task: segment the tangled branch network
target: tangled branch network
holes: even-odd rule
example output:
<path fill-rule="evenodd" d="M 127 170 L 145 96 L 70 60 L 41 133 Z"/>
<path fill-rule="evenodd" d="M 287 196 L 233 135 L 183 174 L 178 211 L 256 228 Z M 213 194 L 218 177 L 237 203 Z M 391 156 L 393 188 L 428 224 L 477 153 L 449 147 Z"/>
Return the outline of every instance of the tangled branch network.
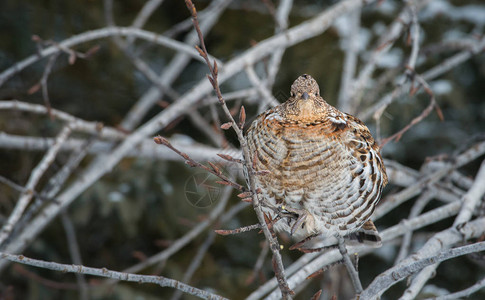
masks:
<path fill-rule="evenodd" d="M 204 2 L 180 1 L 147 0 L 135 11 L 125 3 L 108 0 L 63 11 L 38 9 L 36 1 L 28 1 L 15 12 L 8 4 L 0 4 L 1 11 L 31 15 L 36 31 L 12 17 L 11 25 L 0 28 L 8 42 L 0 48 L 0 293 L 7 298 L 70 298 L 91 299 L 110 296 L 142 295 L 178 299 L 187 294 L 206 299 L 352 299 L 392 299 L 485 297 L 484 259 L 485 215 L 485 147 L 483 103 L 485 6 L 474 1 L 424 0 L 393 1 L 348 0 L 325 4 L 301 3 L 290 0 L 253 2 L 218 0 Z M 372 216 L 383 242 L 379 249 L 360 244 L 326 248 L 320 252 L 292 250 L 290 236 L 273 232 L 275 222 L 292 222 L 286 214 L 273 219 L 263 212 L 264 198 L 255 178 L 268 173 L 256 168 L 244 132 L 258 114 L 289 99 L 291 80 L 306 72 L 321 82 L 322 95 L 329 103 L 365 122 L 380 146 L 390 182 Z M 208 207 L 195 206 L 187 198 L 187 181 L 200 171 L 215 180 L 198 182 L 192 192 L 218 191 Z M 459 280 L 448 270 L 464 275 Z M 25 286 L 37 287 L 26 292 Z"/>

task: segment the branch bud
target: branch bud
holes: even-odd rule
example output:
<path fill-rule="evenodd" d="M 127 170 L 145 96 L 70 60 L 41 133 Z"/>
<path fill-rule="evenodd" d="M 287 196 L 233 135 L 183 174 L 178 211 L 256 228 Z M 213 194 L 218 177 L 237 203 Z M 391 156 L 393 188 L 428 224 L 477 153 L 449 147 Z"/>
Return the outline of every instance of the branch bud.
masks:
<path fill-rule="evenodd" d="M 241 106 L 241 108 L 239 118 L 239 128 L 242 129 L 243 129 L 246 119 L 246 115 L 244 106 Z"/>
<path fill-rule="evenodd" d="M 213 75 L 213 76 L 217 77 L 218 73 L 218 68 L 217 63 L 214 59 Z"/>
<path fill-rule="evenodd" d="M 223 129 L 226 130 L 230 128 L 231 128 L 232 124 L 232 122 L 229 122 L 225 123 L 220 126 L 222 130 Z"/>
<path fill-rule="evenodd" d="M 160 136 L 158 136 L 154 138 L 154 142 L 158 144 L 169 145 L 170 145 L 170 142 L 166 139 Z"/>

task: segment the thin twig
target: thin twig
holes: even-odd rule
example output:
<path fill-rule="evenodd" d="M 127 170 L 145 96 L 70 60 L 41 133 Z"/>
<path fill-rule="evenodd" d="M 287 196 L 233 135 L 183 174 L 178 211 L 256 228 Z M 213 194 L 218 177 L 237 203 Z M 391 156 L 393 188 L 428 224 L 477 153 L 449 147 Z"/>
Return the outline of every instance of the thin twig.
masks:
<path fill-rule="evenodd" d="M 15 190 L 22 193 L 26 191 L 26 188 L 22 186 L 17 184 L 11 180 L 1 175 L 0 176 L 0 183 L 2 183 L 8 186 L 9 186 Z"/>
<path fill-rule="evenodd" d="M 246 226 L 231 230 L 222 230 L 224 229 L 215 230 L 216 233 L 220 235 L 232 235 L 247 232 L 253 230 L 260 229 L 262 225 L 258 224 L 254 224 L 252 225 Z"/>
<path fill-rule="evenodd" d="M 82 261 L 78 243 L 74 226 L 70 218 L 65 211 L 60 215 L 65 232 L 68 244 L 69 252 L 71 256 L 72 262 L 77 265 L 82 265 Z M 80 292 L 80 299 L 85 300 L 89 299 L 88 288 L 87 282 L 84 275 L 79 273 L 75 273 L 77 282 Z"/>
<path fill-rule="evenodd" d="M 423 192 L 421 195 L 415 202 L 413 206 L 409 215 L 408 220 L 418 216 L 429 202 L 435 196 L 435 192 L 432 190 Z M 413 232 L 412 230 L 408 230 L 403 237 L 400 249 L 396 259 L 395 260 L 395 264 L 399 263 L 402 260 L 408 256 L 409 250 L 411 244 Z"/>
<path fill-rule="evenodd" d="M 412 276 L 410 282 L 408 282 L 408 286 L 401 296 L 399 300 L 414 300 L 422 289 L 428 280 L 436 274 L 436 270 L 440 264 L 438 263 L 427 266 Z"/>
<path fill-rule="evenodd" d="M 44 72 L 40 81 L 42 88 L 42 94 L 45 106 L 46 106 L 48 114 L 51 119 L 53 119 L 53 117 L 51 113 L 51 106 L 49 97 L 48 92 L 48 78 L 56 61 L 59 54 L 58 52 L 50 57 L 46 66 L 44 70 Z"/>
<path fill-rule="evenodd" d="M 276 25 L 275 30 L 275 34 L 279 34 L 288 28 L 288 17 L 290 13 L 291 9 L 293 5 L 293 0 L 283 0 L 279 2 L 279 4 L 275 16 L 275 21 Z M 268 69 L 267 74 L 268 74 L 266 79 L 267 85 L 268 90 L 271 90 L 275 80 L 275 78 L 279 69 L 284 52 L 285 54 L 286 47 L 281 47 L 275 49 L 269 61 L 267 69 Z"/>
<path fill-rule="evenodd" d="M 356 269 L 349 256 L 347 249 L 345 245 L 345 242 L 343 237 L 339 236 L 338 239 L 338 247 L 339 251 L 342 256 L 345 265 L 350 277 L 355 290 L 355 293 L 358 295 L 363 291 L 362 284 L 361 284 L 357 269 Z"/>
<path fill-rule="evenodd" d="M 259 78 L 254 69 L 253 66 L 247 66 L 245 70 L 249 80 L 254 87 L 258 90 L 262 98 L 258 111 L 261 111 L 265 109 L 268 104 L 272 107 L 280 104 L 277 99 L 276 100 L 269 89 L 263 84 L 261 79 Z"/>
<path fill-rule="evenodd" d="M 146 2 L 133 21 L 131 27 L 136 28 L 142 28 L 144 25 L 155 11 L 163 2 L 163 0 L 148 0 L 150 1 L 146 1 Z M 135 40 L 132 36 L 127 39 L 127 44 L 132 44 Z"/>
<path fill-rule="evenodd" d="M 164 145 L 185 159 L 186 164 L 192 167 L 197 167 L 202 169 L 222 179 L 222 182 L 217 182 L 222 184 L 229 185 L 243 192 L 247 189 L 245 187 L 233 181 L 223 174 L 221 170 L 214 164 L 209 162 L 210 168 L 194 160 L 189 156 L 187 154 L 180 151 L 176 148 L 166 139 L 160 136 L 154 138 L 154 141 L 158 144 Z"/>
<path fill-rule="evenodd" d="M 399 141 L 403 134 L 411 128 L 420 122 L 425 118 L 435 109 L 440 119 L 443 121 L 443 115 L 436 101 L 434 94 L 431 89 L 427 82 L 425 81 L 423 77 L 413 72 L 414 76 L 419 82 L 423 87 L 426 92 L 430 97 L 430 102 L 428 106 L 422 111 L 420 115 L 416 117 L 408 124 L 403 128 L 396 133 L 384 139 L 380 143 L 381 147 L 385 146 L 389 141 L 395 140 L 396 142 Z M 380 114 L 379 114 L 374 118 L 380 118 Z M 412 95 L 415 91 L 411 91 Z"/>
<path fill-rule="evenodd" d="M 269 251 L 269 243 L 265 240 L 263 243 L 261 251 L 259 255 L 253 268 L 253 270 L 250 276 L 246 279 L 245 283 L 248 285 L 255 281 L 259 273 L 260 273 L 264 263 L 267 255 Z"/>
<path fill-rule="evenodd" d="M 189 283 L 192 277 L 195 272 L 200 266 L 204 257 L 212 244 L 214 243 L 216 235 L 214 232 L 210 232 L 206 239 L 200 247 L 192 260 L 183 277 L 181 282 Z M 171 300 L 175 300 L 179 299 L 182 295 L 182 291 L 177 290 L 171 298 Z"/>
<path fill-rule="evenodd" d="M 0 149 L 10 149 L 26 151 L 46 151 L 55 143 L 55 138 L 30 137 L 0 133 Z M 202 161 L 210 160 L 224 163 L 224 159 L 217 158 L 218 154 L 234 157 L 241 157 L 241 153 L 238 149 L 228 148 L 224 149 L 207 146 L 203 144 L 194 142 L 188 148 L 186 143 L 175 139 L 171 141 L 175 148 L 187 148 L 186 152 L 191 158 Z M 137 148 L 133 149 L 126 154 L 126 157 L 134 157 L 158 159 L 162 159 L 168 161 L 181 161 L 183 158 L 171 150 L 165 147 L 160 147 L 154 143 L 152 138 L 141 141 Z M 96 140 L 92 142 L 92 146 L 87 149 L 88 154 L 109 154 L 112 150 L 113 144 L 112 142 Z M 79 138 L 71 138 L 62 145 L 61 151 L 70 152 L 83 148 L 86 140 Z"/>
<path fill-rule="evenodd" d="M 403 8 L 401 12 L 389 26 L 387 32 L 381 36 L 374 49 L 370 58 L 362 68 L 348 96 L 352 98 L 352 102 L 354 106 L 358 106 L 362 94 L 376 67 L 377 63 L 382 56 L 391 49 L 395 42 L 402 33 L 404 29 L 410 21 L 411 17 L 408 5 Z"/>

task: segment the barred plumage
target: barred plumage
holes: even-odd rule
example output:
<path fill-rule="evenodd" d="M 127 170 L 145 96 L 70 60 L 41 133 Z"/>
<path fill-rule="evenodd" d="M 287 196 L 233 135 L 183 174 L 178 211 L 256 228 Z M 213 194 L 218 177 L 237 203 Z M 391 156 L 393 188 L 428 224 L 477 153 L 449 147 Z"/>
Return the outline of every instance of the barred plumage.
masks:
<path fill-rule="evenodd" d="M 266 204 L 296 214 L 298 218 L 279 221 L 275 225 L 276 230 L 290 232 L 299 238 L 303 238 L 316 234 L 326 237 L 335 235 L 346 236 L 352 234 L 359 239 L 370 237 L 374 229 L 376 236 L 369 239 L 379 239 L 370 218 L 380 197 L 383 188 L 387 183 L 387 176 L 378 146 L 365 125 L 355 117 L 341 112 L 324 101 L 320 95 L 318 85 L 312 77 L 305 74 L 296 79 L 291 88 L 291 96 L 286 102 L 259 115 L 247 131 L 248 144 L 256 171 L 269 170 L 270 174 L 257 176 L 257 181 L 263 192 L 263 197 Z M 266 209 L 268 213 L 274 216 L 274 210 Z M 354 235 L 359 229 L 364 232 L 359 235 Z"/>

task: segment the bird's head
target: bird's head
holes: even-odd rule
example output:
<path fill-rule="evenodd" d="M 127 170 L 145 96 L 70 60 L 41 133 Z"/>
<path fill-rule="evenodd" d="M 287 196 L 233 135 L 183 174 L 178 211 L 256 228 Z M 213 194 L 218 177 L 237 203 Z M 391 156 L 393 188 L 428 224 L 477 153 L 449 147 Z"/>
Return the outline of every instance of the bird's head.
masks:
<path fill-rule="evenodd" d="M 287 118 L 294 121 L 298 121 L 311 122 L 321 118 L 322 114 L 325 114 L 327 105 L 328 105 L 320 95 L 320 89 L 315 79 L 304 73 L 295 80 L 291 87 L 290 98 L 283 104 Z"/>

